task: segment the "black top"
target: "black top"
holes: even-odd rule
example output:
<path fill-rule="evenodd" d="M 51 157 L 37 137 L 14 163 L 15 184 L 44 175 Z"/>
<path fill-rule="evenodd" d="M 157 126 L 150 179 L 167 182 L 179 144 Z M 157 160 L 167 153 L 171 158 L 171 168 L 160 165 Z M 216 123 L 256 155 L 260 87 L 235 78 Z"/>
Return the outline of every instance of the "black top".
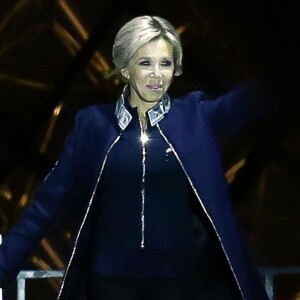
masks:
<path fill-rule="evenodd" d="M 207 228 L 203 223 L 199 208 L 199 204 L 177 159 L 167 143 L 160 134 L 157 127 L 148 126 L 147 132 L 149 139 L 145 146 L 145 180 L 143 185 L 143 146 L 140 139 L 141 131 L 136 109 L 127 107 L 133 117 L 132 121 L 124 131 L 120 139 L 113 147 L 109 153 L 96 195 L 96 205 L 94 227 L 92 233 L 92 255 L 91 272 L 98 275 L 127 276 L 174 277 L 199 275 L 207 278 L 209 273 L 214 273 L 212 265 L 217 263 L 214 248 L 209 240 Z M 145 247 L 141 250 L 142 232 L 142 224 L 141 217 L 143 206 L 143 199 L 142 192 L 144 192 L 144 210 L 145 220 L 144 237 Z"/>

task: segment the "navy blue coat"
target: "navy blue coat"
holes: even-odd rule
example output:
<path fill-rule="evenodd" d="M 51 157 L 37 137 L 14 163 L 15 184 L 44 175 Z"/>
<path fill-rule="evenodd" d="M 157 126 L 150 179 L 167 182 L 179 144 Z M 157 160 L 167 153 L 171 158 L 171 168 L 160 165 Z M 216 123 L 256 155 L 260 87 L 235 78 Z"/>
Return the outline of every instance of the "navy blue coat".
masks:
<path fill-rule="evenodd" d="M 196 91 L 179 98 L 172 99 L 170 110 L 157 125 L 162 135 L 172 148 L 182 167 L 220 244 L 243 300 L 261 300 L 268 299 L 262 284 L 261 279 L 245 246 L 236 221 L 231 204 L 228 187 L 224 175 L 217 139 L 224 135 L 231 134 L 237 129 L 261 116 L 264 111 L 263 98 L 257 95 L 247 86 L 242 86 L 215 100 L 208 100 L 204 93 Z M 116 141 L 121 132 L 115 116 L 115 103 L 91 106 L 82 110 L 76 115 L 73 128 L 65 141 L 64 151 L 54 167 L 37 190 L 32 204 L 27 208 L 18 222 L 5 237 L 4 242 L 0 250 L 0 280 L 2 287 L 8 284 L 17 274 L 22 265 L 38 242 L 45 234 L 46 230 L 60 212 L 72 202 L 77 201 L 82 208 L 83 214 L 74 248 L 63 281 L 59 299 L 67 300 L 85 299 L 85 280 L 84 275 L 86 264 L 84 262 L 88 252 L 88 240 L 93 208 L 93 200 L 97 185 L 101 179 L 101 173 L 109 150 Z"/>

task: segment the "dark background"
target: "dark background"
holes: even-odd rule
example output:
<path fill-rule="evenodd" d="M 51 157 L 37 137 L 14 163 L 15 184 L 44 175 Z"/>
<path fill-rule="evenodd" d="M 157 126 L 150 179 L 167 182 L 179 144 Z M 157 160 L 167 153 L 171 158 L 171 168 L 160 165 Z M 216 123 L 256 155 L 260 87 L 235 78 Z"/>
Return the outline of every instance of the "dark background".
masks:
<path fill-rule="evenodd" d="M 16 221 L 23 210 L 31 201 L 35 189 L 50 169 L 58 157 L 75 114 L 78 110 L 91 104 L 116 100 L 122 89 L 123 85 L 118 78 L 105 79 L 105 75 L 112 67 L 111 49 L 116 32 L 122 25 L 133 17 L 146 14 L 167 18 L 180 31 L 184 52 L 183 75 L 175 79 L 168 94 L 177 96 L 192 90 L 202 90 L 214 98 L 228 91 L 238 84 L 253 78 L 263 79 L 272 99 L 274 108 L 272 112 L 234 138 L 224 141 L 223 147 L 225 172 L 235 165 L 237 169 L 228 178 L 236 212 L 260 267 L 300 266 L 300 209 L 299 196 L 300 192 L 299 89 L 299 9 L 290 1 L 241 1 L 187 0 L 183 1 L 141 0 L 137 3 L 131 1 L 77 0 L 58 1 L 42 0 L 1 0 L 0 6 L 0 232 L 5 233 Z M 36 250 L 24 269 L 57 269 L 65 266 L 74 237 L 73 214 L 69 211 L 64 219 L 56 223 L 43 242 Z M 296 295 L 300 290 L 300 275 L 277 276 L 275 282 L 275 299 L 296 299 Z M 55 299 L 57 284 L 54 280 L 28 281 L 28 299 Z M 6 292 L 7 299 L 15 299 L 15 283 Z"/>

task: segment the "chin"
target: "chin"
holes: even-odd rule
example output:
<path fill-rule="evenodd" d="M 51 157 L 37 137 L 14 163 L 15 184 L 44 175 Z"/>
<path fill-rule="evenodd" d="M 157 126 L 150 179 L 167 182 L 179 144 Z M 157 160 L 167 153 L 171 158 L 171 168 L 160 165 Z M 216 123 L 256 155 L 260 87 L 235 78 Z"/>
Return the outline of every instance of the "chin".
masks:
<path fill-rule="evenodd" d="M 143 98 L 144 101 L 150 103 L 155 103 L 159 101 L 163 96 L 163 93 L 158 93 L 160 94 L 155 95 L 155 97 L 150 97 L 148 96 Z"/>
<path fill-rule="evenodd" d="M 145 99 L 142 101 L 149 103 L 156 104 L 154 103 L 160 102 L 158 101 L 162 98 L 160 97 L 161 98 L 151 99 Z"/>

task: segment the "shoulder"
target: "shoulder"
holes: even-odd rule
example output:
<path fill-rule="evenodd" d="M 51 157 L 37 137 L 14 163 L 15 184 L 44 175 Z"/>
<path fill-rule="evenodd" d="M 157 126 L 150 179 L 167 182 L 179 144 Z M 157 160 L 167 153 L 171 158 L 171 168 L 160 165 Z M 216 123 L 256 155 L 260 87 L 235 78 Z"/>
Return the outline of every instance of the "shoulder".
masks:
<path fill-rule="evenodd" d="M 88 124 L 96 122 L 102 122 L 113 121 L 115 117 L 114 112 L 115 114 L 115 108 L 116 102 L 111 102 L 113 103 L 108 103 L 93 105 L 84 108 L 78 111 L 75 116 L 75 123 L 78 125 Z"/>
<path fill-rule="evenodd" d="M 191 105 L 199 103 L 201 103 L 201 101 L 207 100 L 207 95 L 202 91 L 196 90 L 198 91 L 192 91 L 181 96 L 172 98 L 172 101 L 177 104 L 180 105 Z"/>
<path fill-rule="evenodd" d="M 99 117 L 100 115 L 113 114 L 114 114 L 114 112 L 116 104 L 115 102 L 110 102 L 112 103 L 107 103 L 99 104 L 88 106 L 78 111 L 76 115 L 76 118 L 86 119 L 87 118 Z"/>
<path fill-rule="evenodd" d="M 207 96 L 204 92 L 200 91 L 191 91 L 191 92 L 184 94 L 181 96 L 172 98 L 172 105 L 173 109 L 177 109 L 183 111 L 197 111 L 202 108 L 201 107 L 203 102 L 208 99 Z"/>

